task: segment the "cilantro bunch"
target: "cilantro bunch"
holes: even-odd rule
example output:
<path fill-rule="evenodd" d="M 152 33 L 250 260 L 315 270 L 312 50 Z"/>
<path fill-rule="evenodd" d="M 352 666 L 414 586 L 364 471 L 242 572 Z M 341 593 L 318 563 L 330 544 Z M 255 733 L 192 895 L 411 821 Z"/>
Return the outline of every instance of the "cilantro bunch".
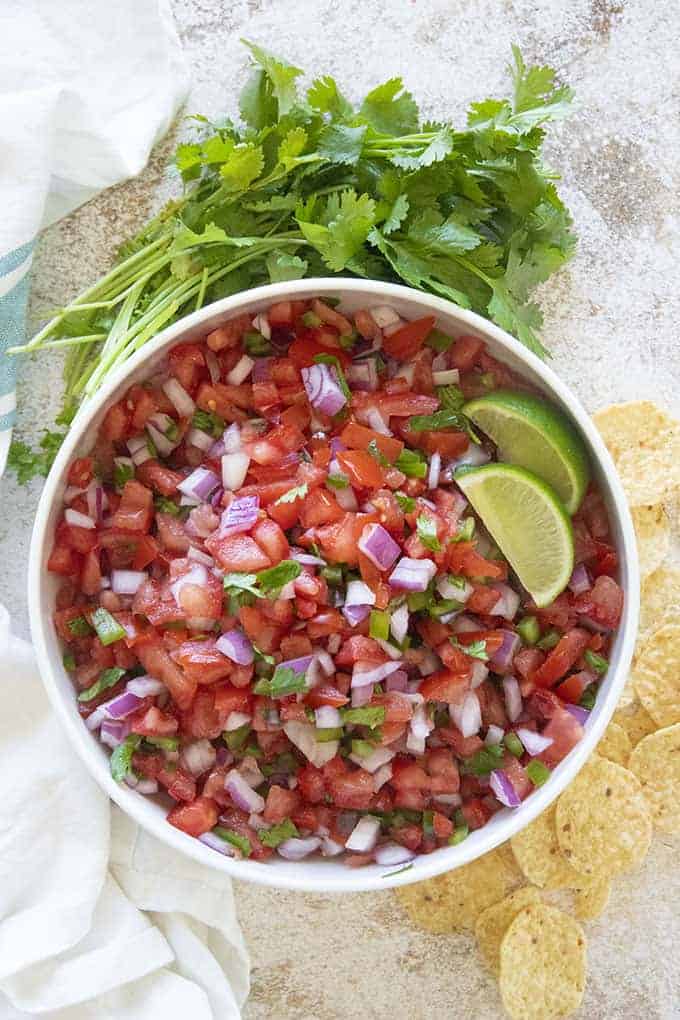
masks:
<path fill-rule="evenodd" d="M 21 351 L 66 348 L 65 407 L 57 422 L 67 426 L 81 401 L 96 392 L 103 379 L 171 321 L 217 299 L 259 284 L 337 274 L 402 283 L 443 297 L 491 318 L 541 356 L 546 354 L 537 334 L 542 322 L 539 307 L 529 299 L 532 289 L 563 265 L 575 248 L 570 217 L 555 188 L 556 175 L 545 169 L 540 156 L 547 123 L 568 114 L 573 94 L 567 86 L 557 86 L 550 67 L 526 67 L 518 49 L 513 48 L 512 97 L 471 104 L 464 126 L 421 122 L 416 102 L 398 77 L 376 87 L 354 108 L 330 76 L 319 77 L 302 96 L 296 86 L 301 70 L 246 42 L 256 66 L 240 97 L 241 122 L 214 123 L 196 116 L 199 140 L 179 145 L 174 161 L 184 183 L 184 196 L 170 203 L 122 248 L 114 268 L 59 312 Z M 24 480 L 50 467 L 45 447 L 37 457 L 23 444 L 16 444 L 11 459 Z M 59 434 L 50 433 L 49 453 L 58 447 Z"/>

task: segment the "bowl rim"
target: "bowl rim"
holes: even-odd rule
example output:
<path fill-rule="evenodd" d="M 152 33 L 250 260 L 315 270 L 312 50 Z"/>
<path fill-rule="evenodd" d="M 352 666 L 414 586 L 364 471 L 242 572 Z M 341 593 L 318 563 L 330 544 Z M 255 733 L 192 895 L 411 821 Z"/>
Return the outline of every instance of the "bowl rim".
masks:
<path fill-rule="evenodd" d="M 243 291 L 201 308 L 165 328 L 106 379 L 98 392 L 79 409 L 49 474 L 40 497 L 33 527 L 28 564 L 28 602 L 32 639 L 45 691 L 73 747 L 94 779 L 117 805 L 153 836 L 197 861 L 236 878 L 271 887 L 311 892 L 332 893 L 380 890 L 430 878 L 470 862 L 508 840 L 546 809 L 572 780 L 592 753 L 615 709 L 633 656 L 639 609 L 639 572 L 635 536 L 628 505 L 611 457 L 584 407 L 552 368 L 494 323 L 445 299 L 398 284 L 344 277 L 319 277 L 271 284 Z M 132 788 L 114 781 L 89 731 L 68 706 L 57 681 L 57 671 L 64 672 L 61 662 L 55 665 L 48 641 L 48 628 L 54 628 L 50 616 L 41 612 L 44 567 L 50 511 L 66 469 L 92 421 L 119 386 L 148 360 L 209 320 L 228 320 L 245 306 L 326 294 L 341 297 L 349 292 L 363 294 L 374 302 L 409 301 L 432 313 L 455 318 L 459 324 L 492 341 L 536 374 L 548 393 L 555 396 L 577 424 L 609 490 L 613 512 L 620 528 L 623 554 L 620 558 L 621 583 L 625 593 L 624 612 L 618 629 L 619 645 L 615 675 L 600 709 L 578 745 L 553 772 L 549 781 L 534 791 L 518 810 L 499 812 L 493 829 L 483 827 L 478 838 L 419 857 L 417 870 L 398 865 L 386 874 L 377 874 L 375 869 L 353 869 L 341 864 L 342 875 L 321 870 L 317 875 L 312 861 L 300 861 L 293 873 L 282 873 L 273 865 L 223 856 L 169 824 L 164 817 L 147 815 L 141 798 Z"/>

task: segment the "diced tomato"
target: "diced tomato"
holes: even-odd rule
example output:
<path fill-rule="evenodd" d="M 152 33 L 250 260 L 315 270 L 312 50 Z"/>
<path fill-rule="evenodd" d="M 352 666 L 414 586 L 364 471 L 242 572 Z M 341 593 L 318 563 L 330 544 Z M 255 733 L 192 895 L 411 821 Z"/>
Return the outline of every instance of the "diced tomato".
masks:
<path fill-rule="evenodd" d="M 329 685 L 325 685 L 313 689 L 305 699 L 305 704 L 314 708 L 324 706 L 341 707 L 347 704 L 350 699 L 339 691 L 336 687 Z"/>
<path fill-rule="evenodd" d="M 131 424 L 133 432 L 141 432 L 144 428 L 148 420 L 156 411 L 160 410 L 154 397 L 150 391 L 144 387 L 139 385 L 135 385 L 130 388 L 126 395 L 125 402 L 131 414 Z"/>
<path fill-rule="evenodd" d="M 339 505 L 334 495 L 326 490 L 322 489 L 315 489 L 304 498 L 300 514 L 300 522 L 304 528 L 310 528 L 339 521 L 343 518 L 345 513 Z"/>
<path fill-rule="evenodd" d="M 113 527 L 121 530 L 145 533 L 149 531 L 154 513 L 152 491 L 137 480 L 133 479 L 126 482 L 123 490 L 120 503 L 113 517 L 112 522 Z"/>
<path fill-rule="evenodd" d="M 460 809 L 466 823 L 470 830 L 475 830 L 483 827 L 490 819 L 492 812 L 482 799 L 478 798 L 474 798 L 463 803 Z"/>
<path fill-rule="evenodd" d="M 95 550 L 91 550 L 85 557 L 80 577 L 80 581 L 81 587 L 84 593 L 91 596 L 97 595 L 101 588 L 102 575 L 100 564 L 99 553 Z"/>
<path fill-rule="evenodd" d="M 408 361 L 413 358 L 422 346 L 435 325 L 435 316 L 426 316 L 425 317 L 408 322 L 393 333 L 383 338 L 383 348 L 389 356 L 402 361 Z"/>
<path fill-rule="evenodd" d="M 603 574 L 597 578 L 591 591 L 576 597 L 574 605 L 577 612 L 587 616 L 603 627 L 612 629 L 618 625 L 623 607 L 623 593 L 621 587 L 609 576 Z"/>
<path fill-rule="evenodd" d="M 165 496 L 173 496 L 178 490 L 178 485 L 183 481 L 183 476 L 178 472 L 172 470 L 152 459 L 144 462 L 136 468 L 136 480 Z"/>
<path fill-rule="evenodd" d="M 329 781 L 330 792 L 334 803 L 341 808 L 360 810 L 365 810 L 370 806 L 374 791 L 372 775 L 360 768 L 352 772 L 336 776 Z"/>
<path fill-rule="evenodd" d="M 228 348 L 235 347 L 240 341 L 244 333 L 252 329 L 251 320 L 251 316 L 244 314 L 228 322 L 219 327 L 207 335 L 206 340 L 207 345 L 211 350 L 216 352 Z"/>
<path fill-rule="evenodd" d="M 190 704 L 196 690 L 196 683 L 188 678 L 179 667 L 171 658 L 156 635 L 151 636 L 135 646 L 138 657 L 146 672 L 164 682 L 168 688 L 173 699 L 179 708 L 186 708 Z"/>
<path fill-rule="evenodd" d="M 388 657 L 377 641 L 372 638 L 361 635 L 353 635 L 344 642 L 335 657 L 335 665 L 340 666 L 350 666 L 359 661 L 365 661 L 379 664 L 388 661 Z"/>
<path fill-rule="evenodd" d="M 583 736 L 583 728 L 572 714 L 564 708 L 557 708 L 543 730 L 543 736 L 554 742 L 537 757 L 550 767 L 555 767 L 579 742 Z"/>
<path fill-rule="evenodd" d="M 288 541 L 280 525 L 272 520 L 263 519 L 258 522 L 253 531 L 253 537 L 270 562 L 274 565 L 289 557 L 290 549 Z"/>
<path fill-rule="evenodd" d="M 196 640 L 183 642 L 173 655 L 187 677 L 200 685 L 211 684 L 226 677 L 231 673 L 232 663 L 217 648 L 213 640 Z"/>
<path fill-rule="evenodd" d="M 474 367 L 480 355 L 484 348 L 484 343 L 481 339 L 470 336 L 462 336 L 457 338 L 449 353 L 449 361 L 451 368 L 455 368 L 462 372 L 468 372 Z"/>
<path fill-rule="evenodd" d="M 93 477 L 93 459 L 89 457 L 75 459 L 71 464 L 68 470 L 67 478 L 69 486 L 86 489 Z"/>
<path fill-rule="evenodd" d="M 100 428 L 100 434 L 106 440 L 113 442 L 121 442 L 128 434 L 130 419 L 129 413 L 123 401 L 119 402 L 111 406 L 107 412 Z"/>
<path fill-rule="evenodd" d="M 381 454 L 394 464 L 404 447 L 404 443 L 391 436 L 387 436 L 354 422 L 350 422 L 344 428 L 340 435 L 340 440 L 351 450 L 367 451 L 370 443 L 374 443 Z"/>
<path fill-rule="evenodd" d="M 47 562 L 47 567 L 48 571 L 59 574 L 63 576 L 73 576 L 79 574 L 82 561 L 80 556 L 71 548 L 63 544 L 56 543 L 54 546 Z"/>
<path fill-rule="evenodd" d="M 226 571 L 256 572 L 271 566 L 271 560 L 252 537 L 243 534 L 229 535 L 221 537 L 217 534 L 213 534 L 205 542 L 206 547 L 209 551 Z"/>
<path fill-rule="evenodd" d="M 325 794 L 325 781 L 323 772 L 310 764 L 307 764 L 297 772 L 298 786 L 305 801 L 314 804 L 320 803 L 324 800 Z"/>
<path fill-rule="evenodd" d="M 239 618 L 247 635 L 255 642 L 262 651 L 269 654 L 277 650 L 282 634 L 282 628 L 274 624 L 270 624 L 257 607 L 253 606 L 244 606 L 239 609 Z"/>
<path fill-rule="evenodd" d="M 216 802 L 204 796 L 199 796 L 190 803 L 176 806 L 169 812 L 167 819 L 172 825 L 192 836 L 197 837 L 209 831 L 217 825 L 219 813 Z"/>
<path fill-rule="evenodd" d="M 564 635 L 552 651 L 550 651 L 544 663 L 533 673 L 532 680 L 538 687 L 552 687 L 578 660 L 588 645 L 589 635 L 587 631 L 575 627 Z"/>
<path fill-rule="evenodd" d="M 427 701 L 438 701 L 456 704 L 461 704 L 470 687 L 470 682 L 472 675 L 472 665 L 469 660 L 459 673 L 443 670 L 432 674 L 424 679 L 420 686 L 419 691 Z"/>
<path fill-rule="evenodd" d="M 579 704 L 586 688 L 595 681 L 595 677 L 593 673 L 586 670 L 582 670 L 569 676 L 557 685 L 555 692 L 562 700 L 574 704 Z"/>
<path fill-rule="evenodd" d="M 384 483 L 384 470 L 375 458 L 369 453 L 363 450 L 338 451 L 337 459 L 342 469 L 349 476 L 351 485 L 362 488 L 380 488 Z"/>
<path fill-rule="evenodd" d="M 263 814 L 265 821 L 274 824 L 280 823 L 293 814 L 297 807 L 300 801 L 300 795 L 294 790 L 285 789 L 277 785 L 272 785 L 267 795 L 265 807 Z"/>
<path fill-rule="evenodd" d="M 158 737 L 174 735 L 178 729 L 178 719 L 153 705 L 146 709 L 138 712 L 129 717 L 131 731 L 145 736 Z"/>
<path fill-rule="evenodd" d="M 474 543 L 461 541 L 449 544 L 447 556 L 448 565 L 453 573 L 462 575 L 471 578 L 485 578 L 503 580 L 507 579 L 507 566 L 504 562 L 486 559 L 479 554 L 474 547 Z"/>
<path fill-rule="evenodd" d="M 483 742 L 478 736 L 464 737 L 458 728 L 453 726 L 439 727 L 436 731 L 440 739 L 444 741 L 448 746 L 452 747 L 456 756 L 462 759 L 468 758 L 472 756 L 484 746 Z"/>

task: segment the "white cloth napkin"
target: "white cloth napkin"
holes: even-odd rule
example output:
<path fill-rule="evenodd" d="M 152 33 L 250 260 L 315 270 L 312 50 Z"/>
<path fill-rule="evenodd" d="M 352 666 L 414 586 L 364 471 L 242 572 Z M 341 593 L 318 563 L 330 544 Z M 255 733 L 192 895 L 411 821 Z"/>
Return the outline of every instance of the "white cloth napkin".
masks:
<path fill-rule="evenodd" d="M 0 192 L 3 210 L 0 219 L 0 476 L 4 469 L 16 407 L 14 384 L 17 359 L 2 354 L 7 347 L 24 342 L 28 279 L 35 234 L 43 227 L 68 213 L 104 188 L 139 173 L 146 163 L 152 146 L 166 131 L 187 93 L 187 73 L 167 0 L 0 0 Z"/>
<path fill-rule="evenodd" d="M 183 1016 L 195 1020 L 237 1020 L 248 992 L 248 958 L 236 917 L 231 884 L 228 878 L 175 853 L 141 830 L 107 800 L 71 748 L 50 709 L 30 646 L 11 635 L 7 611 L 0 605 L 0 1018 L 6 1020 L 38 1014 L 57 1020 L 159 1020 Z"/>

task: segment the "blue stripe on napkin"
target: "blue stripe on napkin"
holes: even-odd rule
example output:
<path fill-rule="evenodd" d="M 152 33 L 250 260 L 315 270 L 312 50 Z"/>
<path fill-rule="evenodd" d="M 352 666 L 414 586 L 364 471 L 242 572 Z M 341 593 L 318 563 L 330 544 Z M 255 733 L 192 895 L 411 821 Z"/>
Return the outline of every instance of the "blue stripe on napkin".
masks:
<path fill-rule="evenodd" d="M 3 293 L 3 278 L 19 269 L 31 256 L 34 245 L 33 240 L 0 257 L 0 399 L 14 392 L 16 375 L 16 358 L 4 355 L 6 348 L 21 343 L 25 340 L 26 314 L 29 290 L 29 272 L 25 273 L 21 278 L 7 293 Z M 15 422 L 16 412 L 12 410 L 0 415 L 0 432 L 10 429 Z"/>

